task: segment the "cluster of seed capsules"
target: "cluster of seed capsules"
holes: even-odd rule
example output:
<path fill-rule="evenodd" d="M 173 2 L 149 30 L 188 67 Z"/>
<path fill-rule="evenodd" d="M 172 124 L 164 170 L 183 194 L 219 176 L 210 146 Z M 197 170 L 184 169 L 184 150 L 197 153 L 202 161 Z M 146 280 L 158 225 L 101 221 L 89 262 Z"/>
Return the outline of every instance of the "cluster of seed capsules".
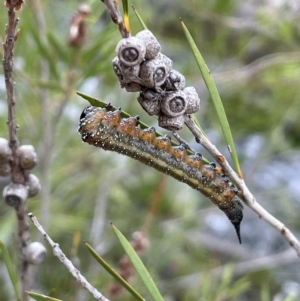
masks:
<path fill-rule="evenodd" d="M 200 99 L 194 87 L 185 87 L 185 77 L 179 72 L 173 69 L 173 64 L 172 60 L 160 52 L 161 46 L 150 30 L 143 30 L 134 37 L 123 38 L 118 44 L 116 49 L 117 55 L 112 62 L 114 71 L 118 78 L 122 88 L 129 92 L 139 92 L 138 101 L 145 111 L 150 115 L 157 115 L 159 126 L 172 131 L 180 130 L 183 126 L 184 122 L 184 115 L 194 113 L 198 111 L 200 107 Z"/>
<path fill-rule="evenodd" d="M 26 180 L 26 184 L 15 183 L 11 183 L 6 186 L 3 191 L 3 197 L 8 205 L 15 207 L 21 202 L 25 202 L 28 197 L 33 197 L 37 195 L 41 190 L 41 186 L 39 180 L 35 175 L 31 173 L 32 169 L 36 166 L 38 160 L 37 155 L 32 145 L 23 145 L 18 148 L 17 153 L 17 157 L 18 163 L 24 175 Z M 0 176 L 11 176 L 11 171 L 12 151 L 9 145 L 9 141 L 4 138 L 0 138 Z"/>

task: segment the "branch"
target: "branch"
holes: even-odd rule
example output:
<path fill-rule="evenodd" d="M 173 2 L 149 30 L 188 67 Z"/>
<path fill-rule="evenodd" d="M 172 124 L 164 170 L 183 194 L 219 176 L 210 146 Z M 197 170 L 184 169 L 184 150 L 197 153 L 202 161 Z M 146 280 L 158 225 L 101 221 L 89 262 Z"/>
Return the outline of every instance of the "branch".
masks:
<path fill-rule="evenodd" d="M 21 0 L 17 1 L 6 1 L 5 4 L 8 8 L 8 23 L 6 26 L 6 37 L 3 46 L 4 51 L 3 56 L 3 64 L 5 81 L 7 98 L 8 114 L 8 122 L 7 120 L 9 135 L 9 143 L 12 153 L 12 160 L 10 161 L 11 173 L 11 179 L 12 183 L 21 184 L 25 186 L 26 182 L 26 176 L 19 164 L 18 152 L 19 142 L 17 132 L 18 126 L 16 122 L 16 108 L 13 73 L 13 65 L 14 67 L 13 54 L 14 44 L 18 37 L 19 32 L 15 30 L 19 20 L 16 16 L 16 11 L 20 9 L 23 2 L 24 1 Z M 27 295 L 24 291 L 28 289 L 30 279 L 29 274 L 29 265 L 25 256 L 27 248 L 30 243 L 30 235 L 28 226 L 26 198 L 22 201 L 12 204 L 16 212 L 18 224 L 18 233 L 20 249 L 20 263 L 23 300 L 27 300 Z"/>
<path fill-rule="evenodd" d="M 36 228 L 37 228 L 44 238 L 49 244 L 52 247 L 54 256 L 58 257 L 59 260 L 66 266 L 69 271 L 74 277 L 81 285 L 83 287 L 97 300 L 102 301 L 110 301 L 105 297 L 95 288 L 87 281 L 85 277 L 81 275 L 80 270 L 76 269 L 72 262 L 70 261 L 59 247 L 59 245 L 53 241 L 45 231 L 38 221 L 36 217 L 31 213 L 27 214 L 31 220 Z"/>
<path fill-rule="evenodd" d="M 298 256 L 300 257 L 300 242 L 294 235 L 282 222 L 277 219 L 272 215 L 258 203 L 253 195 L 249 190 L 245 183 L 235 172 L 229 164 L 226 159 L 219 151 L 201 132 L 190 116 L 185 116 L 185 124 L 193 134 L 195 137 L 197 142 L 201 144 L 215 159 L 221 166 L 224 170 L 227 175 L 233 180 L 237 187 L 241 192 L 239 196 L 244 202 L 248 206 L 261 218 L 278 230 L 290 245 L 293 249 L 294 248 Z"/>
<path fill-rule="evenodd" d="M 101 0 L 107 7 L 110 13 L 111 18 L 113 22 L 119 26 L 119 30 L 123 38 L 125 38 L 129 37 L 130 33 L 126 30 L 126 27 L 121 13 L 119 9 L 118 1 L 110 0 Z"/>

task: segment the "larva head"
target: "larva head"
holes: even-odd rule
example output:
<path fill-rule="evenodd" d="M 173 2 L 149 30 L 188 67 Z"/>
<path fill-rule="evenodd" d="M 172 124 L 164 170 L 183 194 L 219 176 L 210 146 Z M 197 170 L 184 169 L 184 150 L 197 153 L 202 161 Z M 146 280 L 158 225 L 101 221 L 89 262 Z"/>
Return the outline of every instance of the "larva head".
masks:
<path fill-rule="evenodd" d="M 85 142 L 84 136 L 83 138 L 83 133 L 95 129 L 95 124 L 99 124 L 102 120 L 106 113 L 106 110 L 102 108 L 91 106 L 89 106 L 85 108 L 81 114 L 80 119 L 78 130 L 81 134 L 82 138 Z"/>

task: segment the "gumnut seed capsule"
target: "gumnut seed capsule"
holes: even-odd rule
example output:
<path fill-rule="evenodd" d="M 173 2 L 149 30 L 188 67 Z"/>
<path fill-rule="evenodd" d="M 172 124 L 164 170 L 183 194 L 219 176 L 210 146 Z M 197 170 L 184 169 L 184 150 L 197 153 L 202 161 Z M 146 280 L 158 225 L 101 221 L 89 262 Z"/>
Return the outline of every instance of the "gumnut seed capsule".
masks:
<path fill-rule="evenodd" d="M 25 202 L 28 195 L 27 187 L 21 184 L 13 183 L 11 183 L 5 187 L 3 191 L 3 197 L 8 205 L 14 207 L 18 206 L 20 203 Z"/>
<path fill-rule="evenodd" d="M 1 162 L 0 167 L 0 176 L 4 177 L 9 176 L 11 172 L 11 168 L 9 164 L 10 163 L 4 163 L 2 164 Z"/>
<path fill-rule="evenodd" d="M 27 178 L 26 184 L 28 192 L 28 197 L 33 197 L 37 195 L 41 190 L 41 185 L 39 179 L 33 174 L 29 174 Z"/>
<path fill-rule="evenodd" d="M 26 250 L 26 259 L 28 263 L 36 265 L 42 263 L 46 255 L 46 249 L 43 244 L 42 244 L 39 242 L 33 242 L 29 244 Z"/>
<path fill-rule="evenodd" d="M 163 59 L 163 55 L 160 54 L 151 60 L 147 60 L 142 63 L 140 67 L 140 74 L 139 76 L 145 86 L 150 88 L 154 88 L 162 86 L 171 70 L 170 66 L 165 65 L 165 60 Z"/>
<path fill-rule="evenodd" d="M 145 44 L 143 41 L 135 37 L 130 37 L 128 38 L 124 38 L 120 40 L 116 48 L 120 62 L 127 66 L 132 66 L 139 65 L 145 58 L 146 49 Z"/>
<path fill-rule="evenodd" d="M 163 99 L 161 103 L 161 109 L 164 114 L 170 117 L 176 117 L 184 114 L 187 108 L 188 103 L 186 95 L 183 91 L 177 90 L 179 91 L 167 93 Z"/>
<path fill-rule="evenodd" d="M 12 151 L 9 145 L 9 141 L 8 140 L 4 138 L 0 138 L 0 164 L 4 164 L 9 162 L 11 159 L 12 155 Z"/>
<path fill-rule="evenodd" d="M 159 126 L 163 128 L 167 129 L 171 131 L 176 131 L 182 129 L 184 122 L 184 115 L 182 115 L 175 117 L 170 117 L 165 115 L 161 112 L 159 115 L 158 122 Z"/>
<path fill-rule="evenodd" d="M 141 92 L 137 99 L 140 104 L 145 111 L 151 116 L 154 115 L 158 115 L 160 111 L 160 105 L 158 93 L 153 89 L 146 89 L 142 92 Z"/>
<path fill-rule="evenodd" d="M 30 169 L 34 168 L 37 163 L 38 160 L 37 155 L 33 146 L 31 145 L 23 145 L 18 148 L 19 163 L 22 169 Z"/>
<path fill-rule="evenodd" d="M 137 92 L 142 91 L 144 87 L 140 84 L 135 82 L 129 82 L 131 83 L 121 84 L 121 87 L 126 89 L 127 92 Z"/>
<path fill-rule="evenodd" d="M 185 86 L 185 78 L 181 73 L 176 70 L 172 69 L 174 70 L 171 70 L 165 82 L 162 87 L 162 89 L 164 89 L 167 91 L 172 91 L 183 90 Z"/>
<path fill-rule="evenodd" d="M 136 38 L 138 38 L 144 41 L 146 48 L 146 50 L 145 59 L 149 60 L 150 59 L 154 59 L 160 51 L 161 49 L 161 47 L 159 43 L 151 31 L 147 30 L 143 30 L 136 34 Z"/>
<path fill-rule="evenodd" d="M 194 87 L 187 87 L 182 91 L 186 94 L 188 105 L 186 110 L 186 114 L 192 114 L 197 112 L 200 108 L 200 99 L 196 90 Z"/>

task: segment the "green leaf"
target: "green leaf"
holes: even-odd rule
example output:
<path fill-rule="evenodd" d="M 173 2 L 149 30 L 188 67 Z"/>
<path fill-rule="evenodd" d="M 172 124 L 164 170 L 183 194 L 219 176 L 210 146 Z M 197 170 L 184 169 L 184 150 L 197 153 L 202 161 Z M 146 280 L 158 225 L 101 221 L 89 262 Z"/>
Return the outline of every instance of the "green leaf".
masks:
<path fill-rule="evenodd" d="M 223 132 L 224 137 L 228 146 L 232 159 L 235 165 L 237 171 L 241 178 L 243 178 L 242 172 L 240 167 L 239 162 L 234 143 L 230 128 L 226 115 L 221 99 L 214 81 L 206 64 L 189 31 L 181 19 L 182 27 L 187 40 L 190 46 L 204 80 L 211 97 L 214 106 Z"/>
<path fill-rule="evenodd" d="M 46 301 L 44 300 L 51 301 L 63 301 L 63 300 L 47 296 L 37 293 L 29 291 L 26 291 L 28 294 L 30 296 L 36 300 L 39 301 Z"/>
<path fill-rule="evenodd" d="M 130 29 L 129 13 L 129 9 L 128 0 L 122 0 L 123 9 L 124 17 L 124 21 L 127 32 L 130 33 L 131 30 Z"/>
<path fill-rule="evenodd" d="M 11 280 L 12 284 L 13 285 L 16 297 L 17 300 L 21 300 L 21 299 L 18 282 L 18 277 L 13 264 L 12 263 L 9 253 L 6 247 L 2 241 L 0 239 L 0 247 L 3 258 L 4 261 Z"/>
<path fill-rule="evenodd" d="M 103 268 L 117 280 L 122 286 L 138 300 L 141 301 L 145 301 L 145 300 L 132 286 L 117 273 L 114 269 L 110 267 L 108 263 L 102 258 L 97 253 L 88 243 L 85 243 L 85 244 L 89 251 L 96 260 L 101 264 Z"/>
<path fill-rule="evenodd" d="M 53 48 L 51 49 L 55 49 L 55 51 L 58 55 L 59 58 L 66 63 L 69 61 L 69 54 L 66 47 L 66 41 L 63 43 L 59 40 L 53 32 L 49 30 L 47 33 L 47 39 L 49 43 L 49 45 Z"/>
<path fill-rule="evenodd" d="M 135 13 L 140 23 L 143 28 L 143 29 L 147 29 L 147 27 L 145 23 L 143 21 L 141 17 L 138 12 L 133 5 L 131 5 L 133 10 L 134 10 Z"/>
<path fill-rule="evenodd" d="M 124 249 L 135 269 L 139 275 L 143 282 L 146 287 L 155 301 L 163 301 L 163 299 L 151 276 L 131 245 L 121 232 L 112 224 L 112 227 L 119 241 Z"/>
<path fill-rule="evenodd" d="M 49 66 L 51 74 L 55 79 L 59 81 L 60 80 L 60 76 L 57 70 L 57 60 L 53 53 L 52 49 L 50 48 L 45 39 L 43 41 L 40 37 L 36 28 L 37 27 L 32 27 L 30 24 L 31 30 L 32 31 L 30 31 L 38 49 L 39 54 L 49 63 Z"/>

